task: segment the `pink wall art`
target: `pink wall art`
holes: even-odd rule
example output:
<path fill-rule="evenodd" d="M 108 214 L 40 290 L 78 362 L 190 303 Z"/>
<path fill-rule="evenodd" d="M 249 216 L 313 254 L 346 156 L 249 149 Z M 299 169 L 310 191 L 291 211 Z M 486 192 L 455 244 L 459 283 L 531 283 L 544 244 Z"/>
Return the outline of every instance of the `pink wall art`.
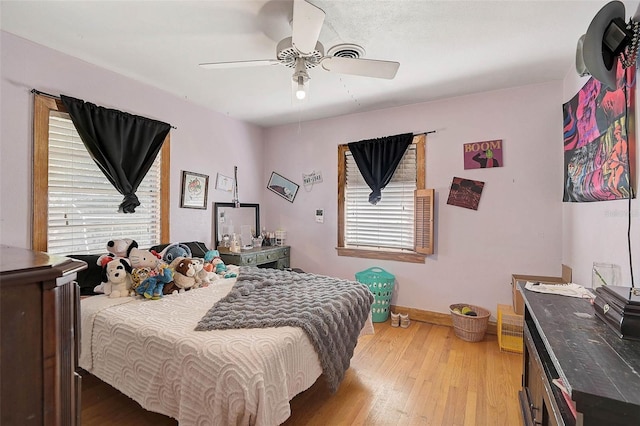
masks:
<path fill-rule="evenodd" d="M 633 198 L 632 188 L 635 164 L 635 150 L 636 140 L 634 119 L 635 115 L 635 66 L 623 69 L 618 60 L 617 85 L 615 90 L 610 89 L 591 76 L 587 82 L 571 100 L 563 105 L 564 167 L 564 202 L 586 202 Z"/>
<path fill-rule="evenodd" d="M 502 154 L 503 140 L 493 140 L 491 141 L 484 141 L 480 142 L 466 143 L 463 145 L 464 157 L 464 169 L 490 168 L 503 166 L 503 156 Z"/>

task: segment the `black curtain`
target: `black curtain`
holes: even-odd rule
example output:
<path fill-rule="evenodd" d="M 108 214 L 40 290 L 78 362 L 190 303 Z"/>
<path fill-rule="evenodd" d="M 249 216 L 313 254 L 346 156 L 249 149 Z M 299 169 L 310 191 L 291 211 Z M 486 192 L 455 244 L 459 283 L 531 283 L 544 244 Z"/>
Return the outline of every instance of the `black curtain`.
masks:
<path fill-rule="evenodd" d="M 372 191 L 369 195 L 369 203 L 376 205 L 381 199 L 381 190 L 388 184 L 392 177 L 406 150 L 412 142 L 413 137 L 412 133 L 398 135 L 374 139 L 348 143 L 348 146 L 361 173 L 366 182 Z"/>
<path fill-rule="evenodd" d="M 119 212 L 134 213 L 136 208 L 140 203 L 135 193 L 154 161 L 171 127 L 166 123 L 99 106 L 88 102 L 63 95 L 61 99 L 71 117 L 72 121 L 89 153 L 112 185 L 125 197 L 119 207 Z"/>

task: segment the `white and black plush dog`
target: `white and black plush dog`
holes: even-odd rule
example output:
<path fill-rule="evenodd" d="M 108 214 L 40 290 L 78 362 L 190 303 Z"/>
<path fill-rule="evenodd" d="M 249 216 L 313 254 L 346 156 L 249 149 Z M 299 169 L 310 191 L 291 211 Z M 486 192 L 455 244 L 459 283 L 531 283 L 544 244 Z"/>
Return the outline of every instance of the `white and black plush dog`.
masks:
<path fill-rule="evenodd" d="M 131 266 L 127 260 L 122 258 L 117 258 L 103 265 L 103 274 L 102 278 L 104 286 L 103 287 L 104 293 L 111 298 L 122 297 L 130 296 L 132 285 L 131 275 L 132 270 Z"/>

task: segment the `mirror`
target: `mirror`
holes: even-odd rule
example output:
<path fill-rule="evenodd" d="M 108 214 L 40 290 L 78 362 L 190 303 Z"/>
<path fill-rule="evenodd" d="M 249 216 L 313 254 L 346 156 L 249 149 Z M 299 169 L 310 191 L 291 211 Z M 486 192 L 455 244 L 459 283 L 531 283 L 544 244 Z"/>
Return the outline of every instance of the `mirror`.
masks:
<path fill-rule="evenodd" d="M 214 215 L 215 219 L 214 223 L 215 247 L 222 245 L 223 239 L 226 235 L 230 239 L 235 232 L 239 238 L 242 231 L 249 227 L 252 236 L 260 235 L 260 225 L 259 204 L 241 203 L 237 209 L 233 203 L 220 203 L 216 202 L 214 205 Z"/>

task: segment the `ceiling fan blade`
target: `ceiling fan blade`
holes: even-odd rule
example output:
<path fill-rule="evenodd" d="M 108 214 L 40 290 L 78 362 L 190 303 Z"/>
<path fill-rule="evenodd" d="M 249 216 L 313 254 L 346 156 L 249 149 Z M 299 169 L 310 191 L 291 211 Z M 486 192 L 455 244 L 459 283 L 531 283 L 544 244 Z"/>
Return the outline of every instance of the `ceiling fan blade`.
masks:
<path fill-rule="evenodd" d="M 292 44 L 301 54 L 308 55 L 314 51 L 319 38 L 320 32 L 322 28 L 325 16 L 325 12 L 321 9 L 311 4 L 304 0 L 294 0 L 293 10 L 292 31 Z"/>
<path fill-rule="evenodd" d="M 273 59 L 267 59 L 263 60 L 258 60 L 236 61 L 224 62 L 202 63 L 198 65 L 201 67 L 207 69 L 225 69 L 232 68 L 251 67 L 269 65 L 275 65 L 281 63 L 277 60 Z"/>
<path fill-rule="evenodd" d="M 369 77 L 389 79 L 393 79 L 400 65 L 398 62 L 344 57 L 333 56 L 324 58 L 321 63 L 323 68 L 328 71 Z"/>

